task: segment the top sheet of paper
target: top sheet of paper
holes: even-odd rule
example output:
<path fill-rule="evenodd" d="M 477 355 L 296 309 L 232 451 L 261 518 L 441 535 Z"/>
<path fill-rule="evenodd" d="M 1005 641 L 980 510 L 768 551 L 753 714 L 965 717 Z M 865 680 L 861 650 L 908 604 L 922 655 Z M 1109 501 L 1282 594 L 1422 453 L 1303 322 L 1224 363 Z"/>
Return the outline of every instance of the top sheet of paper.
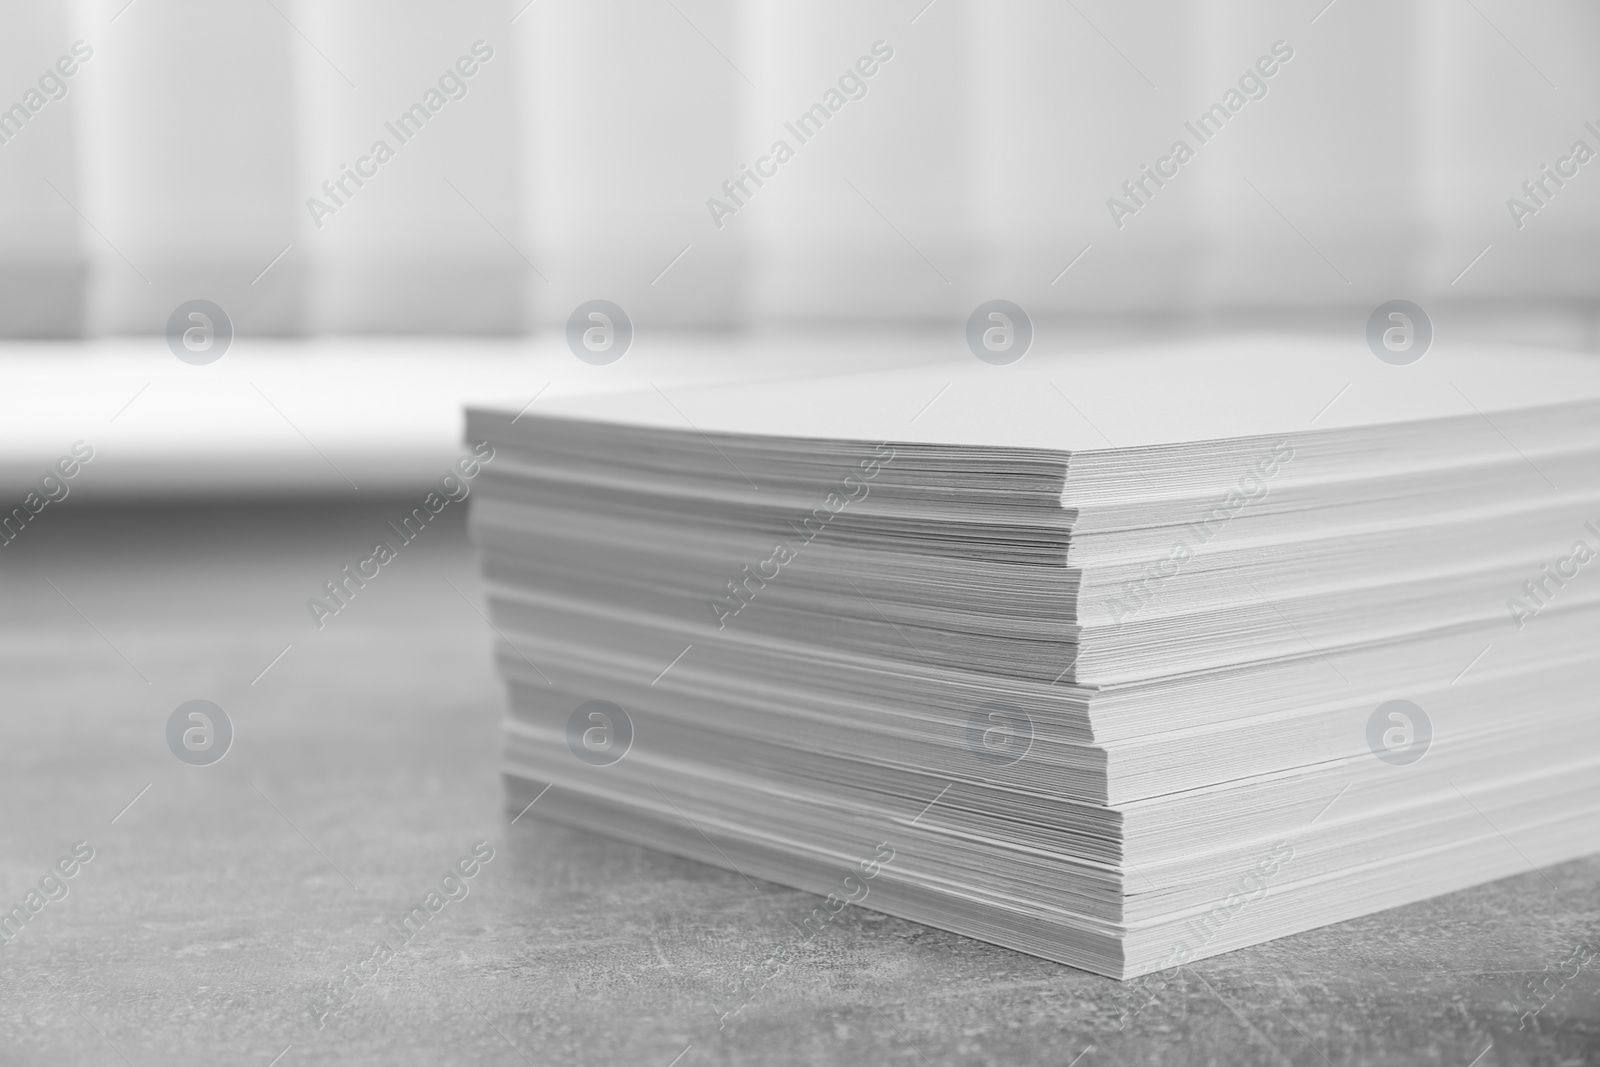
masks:
<path fill-rule="evenodd" d="M 1251 336 L 1090 352 L 1033 351 L 1016 364 L 995 367 L 978 361 L 782 382 L 553 398 L 536 403 L 526 414 L 703 432 L 1065 450 L 1096 450 L 1345 428 L 1495 412 L 1600 398 L 1600 356 L 1509 346 L 1466 348 L 1438 342 L 1420 361 L 1405 367 L 1380 362 L 1358 337 L 1350 343 L 1292 337 Z"/>

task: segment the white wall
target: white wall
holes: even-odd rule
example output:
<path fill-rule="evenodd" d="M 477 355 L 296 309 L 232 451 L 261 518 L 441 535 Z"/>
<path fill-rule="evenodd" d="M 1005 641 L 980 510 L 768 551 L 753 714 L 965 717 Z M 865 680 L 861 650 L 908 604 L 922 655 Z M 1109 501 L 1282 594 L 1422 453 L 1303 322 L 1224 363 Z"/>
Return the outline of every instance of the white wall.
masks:
<path fill-rule="evenodd" d="M 308 327 L 316 333 L 508 333 L 521 329 L 524 278 L 532 274 L 521 226 L 514 129 L 516 51 L 505 3 L 480 0 L 445 5 L 426 0 L 298 0 L 291 5 L 295 22 L 316 47 L 297 37 L 291 41 L 298 161 L 294 180 L 295 260 L 306 265 Z M 427 117 L 401 127 L 398 118 L 419 103 Z M 394 154 L 381 164 L 372 150 L 380 141 Z M 344 169 L 359 166 L 371 176 L 348 178 Z M 344 178 L 331 197 L 322 187 Z"/>
<path fill-rule="evenodd" d="M 1486 0 L 1478 5 L 1494 26 L 1472 9 L 1432 0 L 1427 5 L 1426 76 L 1421 82 L 1428 122 L 1420 166 L 1430 227 L 1428 276 L 1467 300 L 1500 302 L 1593 301 L 1600 284 L 1600 158 L 1584 167 L 1518 230 L 1506 205 L 1512 196 L 1529 203 L 1520 186 L 1540 176 L 1542 165 L 1555 165 L 1579 139 L 1600 152 L 1600 135 L 1585 129 L 1586 120 L 1600 130 L 1600 68 L 1592 58 L 1600 35 L 1600 8 L 1571 0 L 1539 7 L 1537 13 L 1506 0 Z M 1481 250 L 1493 248 L 1453 287 L 1448 284 Z"/>
<path fill-rule="evenodd" d="M 1375 303 L 1403 295 L 1463 324 L 1481 313 L 1592 316 L 1600 277 L 1600 161 L 1586 166 L 1519 230 L 1505 201 L 1581 138 L 1600 152 L 1600 67 L 1600 9 L 1578 0 L 1522 6 L 1508 0 L 1195 1 L 1039 0 L 488 0 L 276 0 L 227 5 L 201 0 L 27 0 L 0 10 L 1 103 L 19 96 L 78 37 L 96 49 L 62 100 L 47 104 L 0 156 L 0 335 L 158 332 L 177 302 L 203 296 L 226 306 L 241 333 L 509 333 L 560 326 L 580 301 L 610 298 L 646 327 L 959 323 L 978 301 L 1004 296 L 1049 322 L 1359 321 Z M 479 40 L 495 52 L 419 133 L 330 214 L 315 220 L 306 202 L 367 152 L 394 120 Z M 1280 40 L 1295 53 L 1206 145 L 1185 129 Z M 1118 227 L 1107 202 L 1182 137 L 1196 155 Z M 875 73 L 803 144 L 787 127 L 880 42 Z M 781 141 L 795 154 L 735 205 L 721 188 Z M 710 197 L 739 210 L 713 219 Z"/>
<path fill-rule="evenodd" d="M 57 5 L 30 5 L 11 14 L 0 37 L 0 108 L 24 107 L 22 115 L 0 114 L 0 252 L 0 336 L 77 336 L 82 326 L 82 291 L 86 262 L 73 203 L 79 199 L 75 137 L 86 80 L 93 76 L 69 51 L 77 38 L 68 9 Z M 59 70 L 72 70 L 72 77 L 62 78 Z"/>
<path fill-rule="evenodd" d="M 301 326 L 301 298 L 292 267 L 263 287 L 249 283 L 292 237 L 294 134 L 290 29 L 269 4 L 209 4 L 199 0 L 141 0 L 128 7 L 96 0 L 78 6 L 78 35 L 91 41 L 97 52 L 85 69 L 73 185 L 79 192 L 79 207 L 97 232 L 83 231 L 91 268 L 87 291 L 87 328 L 93 333 L 160 333 L 172 309 L 188 299 L 207 298 L 227 308 L 239 332 L 282 333 Z"/>
<path fill-rule="evenodd" d="M 736 69 L 752 65 L 739 43 L 734 0 L 539 0 L 514 23 L 513 36 L 517 46 L 521 194 L 532 257 L 547 279 L 531 278 L 526 293 L 539 324 L 560 329 L 575 306 L 596 297 L 619 303 L 637 321 L 696 326 L 732 324 L 743 321 L 742 284 L 747 264 L 737 235 L 717 235 L 709 226 L 703 201 L 735 164 L 739 112 L 750 90 Z M 691 245 L 670 271 L 660 273 Z"/>

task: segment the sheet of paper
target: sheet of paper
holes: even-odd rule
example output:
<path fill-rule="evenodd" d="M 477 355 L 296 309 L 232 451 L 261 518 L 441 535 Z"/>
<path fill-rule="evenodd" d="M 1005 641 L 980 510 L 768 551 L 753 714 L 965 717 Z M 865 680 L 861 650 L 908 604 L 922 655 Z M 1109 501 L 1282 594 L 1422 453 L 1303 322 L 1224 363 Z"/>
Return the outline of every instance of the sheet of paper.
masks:
<path fill-rule="evenodd" d="M 1359 339 L 1352 343 L 1254 336 L 1197 343 L 1084 352 L 1034 351 L 1012 366 L 992 366 L 975 361 L 781 382 L 552 398 L 529 409 L 532 414 L 704 432 L 880 440 L 1079 451 L 1358 427 L 1390 422 L 1466 416 L 1600 398 L 1600 359 L 1580 354 L 1534 349 L 1464 349 L 1441 343 L 1414 365 L 1394 366 L 1378 361 Z"/>

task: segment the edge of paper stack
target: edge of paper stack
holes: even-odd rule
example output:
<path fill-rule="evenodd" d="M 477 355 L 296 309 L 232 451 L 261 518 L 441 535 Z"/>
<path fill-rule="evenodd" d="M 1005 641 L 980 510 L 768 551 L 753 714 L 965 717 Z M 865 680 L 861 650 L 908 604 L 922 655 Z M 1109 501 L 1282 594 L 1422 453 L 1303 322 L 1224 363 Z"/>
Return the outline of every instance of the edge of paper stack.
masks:
<path fill-rule="evenodd" d="M 509 690 L 506 773 L 509 809 L 614 836 L 819 894 L 808 937 L 853 903 L 1122 979 L 1577 857 L 1600 848 L 1600 667 L 1600 364 L 1555 352 L 1434 353 L 1410 368 L 1379 364 L 1364 348 L 1283 338 L 1246 338 L 1182 348 L 1034 355 L 1012 367 L 948 365 L 754 385 L 643 392 L 468 410 L 467 438 L 494 444 L 469 520 L 488 582 L 498 668 Z"/>

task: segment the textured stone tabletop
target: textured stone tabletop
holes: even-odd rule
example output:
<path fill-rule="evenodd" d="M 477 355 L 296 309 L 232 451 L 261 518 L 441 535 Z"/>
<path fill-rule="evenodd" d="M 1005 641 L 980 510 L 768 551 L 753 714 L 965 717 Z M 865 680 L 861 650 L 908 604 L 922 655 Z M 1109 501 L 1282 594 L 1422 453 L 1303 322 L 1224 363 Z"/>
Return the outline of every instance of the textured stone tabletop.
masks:
<path fill-rule="evenodd" d="M 9 910 L 82 841 L 94 854 L 0 951 L 0 1064 L 559 1064 L 563 1065 L 842 1064 L 1586 1064 L 1600 1062 L 1600 961 L 1564 978 L 1576 947 L 1600 945 L 1600 858 L 1575 862 L 1204 961 L 1174 974 L 1159 994 L 853 907 L 816 938 L 798 944 L 790 924 L 817 903 L 804 893 L 537 821 L 537 810 L 511 824 L 497 770 L 502 697 L 490 666 L 490 639 L 459 508 L 449 511 L 319 632 L 304 602 L 412 502 L 379 500 L 363 506 L 100 510 L 74 498 L 50 510 L 1 555 L 0 903 Z M 208 767 L 185 766 L 168 749 L 165 730 L 173 708 L 199 697 L 223 706 L 237 731 L 227 758 Z M 373 955 L 386 926 L 440 888 L 443 874 L 475 849 L 492 855 L 394 955 Z M 1520 1030 L 1514 993 L 1530 977 L 1556 991 L 1544 1013 Z M 344 973 L 360 973 L 347 1008 L 319 1017 L 313 1006 Z"/>

